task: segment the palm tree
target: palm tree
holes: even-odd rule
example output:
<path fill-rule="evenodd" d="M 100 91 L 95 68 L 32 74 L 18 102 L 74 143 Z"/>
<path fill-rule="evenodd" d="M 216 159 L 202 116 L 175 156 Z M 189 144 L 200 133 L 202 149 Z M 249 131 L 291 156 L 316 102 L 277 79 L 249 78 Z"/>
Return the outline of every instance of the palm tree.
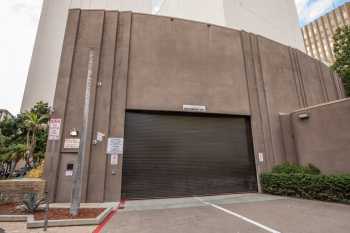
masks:
<path fill-rule="evenodd" d="M 26 163 L 29 167 L 32 167 L 32 165 L 34 158 L 34 150 L 36 146 L 37 141 L 37 134 L 39 130 L 46 129 L 47 127 L 47 122 L 49 117 L 48 114 L 41 115 L 35 112 L 26 112 L 24 115 L 24 123 L 25 127 L 27 130 L 26 139 L 27 151 L 25 155 L 25 159 Z"/>
<path fill-rule="evenodd" d="M 11 144 L 4 146 L 4 142 L 6 139 L 6 137 L 2 135 L 0 131 L 0 177 L 6 177 L 11 174 L 12 174 L 19 160 L 23 159 L 23 157 L 27 150 L 27 146 L 26 145 L 21 143 L 13 142 Z"/>

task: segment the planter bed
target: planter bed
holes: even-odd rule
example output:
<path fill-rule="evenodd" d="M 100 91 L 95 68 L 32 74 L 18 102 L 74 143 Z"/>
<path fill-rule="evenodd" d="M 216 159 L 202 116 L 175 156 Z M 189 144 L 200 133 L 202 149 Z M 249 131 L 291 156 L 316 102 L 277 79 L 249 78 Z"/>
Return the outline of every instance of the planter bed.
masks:
<path fill-rule="evenodd" d="M 48 215 L 48 226 L 55 226 L 53 227 L 62 226 L 68 226 L 91 225 L 98 225 L 113 211 L 114 207 L 102 208 L 97 208 L 89 207 L 81 208 L 77 216 L 73 217 L 69 214 L 69 208 L 64 208 L 50 208 Z M 0 222 L 11 222 L 18 221 L 27 222 L 27 228 L 32 228 L 43 227 L 44 223 L 45 211 L 41 209 L 32 215 L 15 208 L 18 205 L 14 203 L 7 204 L 0 204 Z"/>
<path fill-rule="evenodd" d="M 9 203 L 7 204 L 0 204 L 0 215 L 27 215 L 26 213 L 20 210 L 16 209 L 17 204 L 13 203 Z"/>
<path fill-rule="evenodd" d="M 73 218 L 69 215 L 69 210 L 67 207 L 66 209 L 62 208 L 58 208 L 54 211 L 49 211 L 49 215 L 48 226 L 51 227 L 70 226 L 93 225 L 97 225 L 103 222 L 104 219 L 113 211 L 114 207 L 110 207 L 105 209 L 99 208 L 84 208 L 80 209 L 80 213 L 77 217 Z M 39 212 L 34 215 L 29 215 L 27 221 L 27 228 L 39 228 L 44 226 L 44 213 Z"/>
<path fill-rule="evenodd" d="M 67 208 L 50 208 L 48 214 L 48 219 L 50 220 L 67 219 L 84 219 L 95 218 L 101 214 L 105 209 L 106 208 L 81 208 L 78 215 L 74 217 L 69 214 L 69 209 Z M 0 207 L 0 215 L 31 215 L 31 214 L 15 208 L 18 204 L 13 203 L 9 203 L 7 204 L 1 204 Z M 44 210 L 40 210 L 34 213 L 34 219 L 37 220 L 44 220 L 45 212 Z"/>
<path fill-rule="evenodd" d="M 78 215 L 74 217 L 69 214 L 69 209 L 67 208 L 50 208 L 49 212 L 48 213 L 48 219 L 51 220 L 73 219 L 86 219 L 95 218 L 99 216 L 105 209 L 101 208 L 81 208 Z M 34 213 L 34 220 L 44 220 L 45 212 L 43 211 L 39 211 Z"/>

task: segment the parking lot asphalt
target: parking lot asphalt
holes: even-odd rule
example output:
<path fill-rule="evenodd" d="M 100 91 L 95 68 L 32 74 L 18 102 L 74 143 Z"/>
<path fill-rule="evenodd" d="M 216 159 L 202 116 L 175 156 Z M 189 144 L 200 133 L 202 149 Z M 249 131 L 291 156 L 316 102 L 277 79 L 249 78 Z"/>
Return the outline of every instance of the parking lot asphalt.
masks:
<path fill-rule="evenodd" d="M 279 233 L 350 233 L 350 206 L 340 204 L 281 197 L 261 194 L 237 194 L 235 195 L 229 195 L 167 199 L 150 200 L 130 201 L 126 202 L 124 209 L 120 209 L 116 213 L 102 230 L 103 233 L 222 233 L 258 233 L 262 232 Z"/>

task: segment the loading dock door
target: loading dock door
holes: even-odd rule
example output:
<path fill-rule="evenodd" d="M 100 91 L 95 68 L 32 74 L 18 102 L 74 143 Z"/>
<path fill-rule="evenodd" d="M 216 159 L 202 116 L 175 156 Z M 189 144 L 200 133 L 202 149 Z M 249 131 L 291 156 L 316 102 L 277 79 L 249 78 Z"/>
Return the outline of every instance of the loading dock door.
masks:
<path fill-rule="evenodd" d="M 257 191 L 256 173 L 250 139 L 249 120 L 244 117 L 209 115 L 166 113 L 127 112 L 126 117 L 122 189 L 123 196 L 128 199 L 139 199 L 219 194 L 243 192 L 253 192 Z"/>

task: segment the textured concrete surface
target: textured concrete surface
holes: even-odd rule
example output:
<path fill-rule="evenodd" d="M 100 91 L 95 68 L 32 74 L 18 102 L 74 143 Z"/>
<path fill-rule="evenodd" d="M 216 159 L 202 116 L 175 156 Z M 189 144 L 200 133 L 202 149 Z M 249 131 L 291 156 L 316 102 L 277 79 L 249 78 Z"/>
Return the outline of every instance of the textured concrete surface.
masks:
<path fill-rule="evenodd" d="M 350 206 L 346 205 L 308 200 L 294 199 L 289 198 L 289 199 L 253 203 L 235 204 L 224 205 L 225 208 L 243 215 L 263 224 L 274 228 L 284 233 L 345 233 L 349 232 L 350 226 Z"/>
<path fill-rule="evenodd" d="M 262 232 L 281 233 L 345 233 L 349 232 L 350 226 L 350 206 L 332 203 L 296 199 L 274 196 L 258 194 L 244 194 L 240 195 L 234 195 L 203 197 L 137 201 L 126 202 L 125 208 L 117 212 L 103 230 L 104 233 L 195 233 L 210 233 L 215 232 L 226 233 L 258 233 Z"/>
<path fill-rule="evenodd" d="M 121 211 L 139 211 L 148 210 L 167 209 L 171 209 L 193 207 L 205 207 L 206 204 L 194 198 L 172 198 L 170 199 L 163 199 L 145 200 L 131 201 L 125 203 L 125 208 Z M 252 202 L 266 201 L 270 200 L 285 199 L 285 197 L 283 197 L 251 193 L 253 194 L 245 194 L 225 195 L 211 196 L 201 197 L 201 200 L 217 204 L 247 203 Z"/>
<path fill-rule="evenodd" d="M 294 141 L 299 163 L 305 165 L 310 163 L 318 167 L 324 174 L 345 173 L 349 173 L 350 169 L 350 158 L 349 154 L 350 146 L 350 136 L 349 132 L 350 128 L 350 100 L 349 98 L 299 110 L 298 110 L 290 114 L 290 118 L 293 128 Z M 299 119 L 299 114 L 308 114 L 309 118 L 307 119 Z"/>
<path fill-rule="evenodd" d="M 19 223 L 2 223 L 4 222 L 0 223 L 0 233 L 40 233 L 44 232 L 43 229 L 27 229 L 26 227 L 26 223 L 23 222 Z M 48 228 L 47 233 L 89 233 L 93 231 L 96 227 L 97 226 L 86 226 L 82 227 L 60 227 Z"/>

